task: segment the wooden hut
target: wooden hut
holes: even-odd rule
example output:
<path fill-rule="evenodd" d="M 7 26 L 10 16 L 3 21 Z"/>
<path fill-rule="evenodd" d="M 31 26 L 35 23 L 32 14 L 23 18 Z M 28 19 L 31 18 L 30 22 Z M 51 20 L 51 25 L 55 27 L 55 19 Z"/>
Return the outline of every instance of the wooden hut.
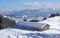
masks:
<path fill-rule="evenodd" d="M 43 31 L 49 29 L 49 27 L 50 25 L 43 23 L 31 22 L 21 22 L 16 25 L 23 28 L 31 28 L 38 31 Z"/>

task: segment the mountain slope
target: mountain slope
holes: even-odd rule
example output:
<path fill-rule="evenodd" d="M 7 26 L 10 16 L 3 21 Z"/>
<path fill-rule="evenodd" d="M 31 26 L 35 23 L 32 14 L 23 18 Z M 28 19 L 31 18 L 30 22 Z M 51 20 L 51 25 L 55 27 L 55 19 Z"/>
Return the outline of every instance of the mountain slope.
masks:
<path fill-rule="evenodd" d="M 56 38 L 60 38 L 60 16 L 56 16 L 56 17 L 49 18 L 43 21 L 37 23 L 48 23 L 50 25 L 50 29 L 49 29 L 45 31 L 38 31 L 26 30 L 21 29 L 17 28 L 9 28 L 0 30 L 0 38 Z M 18 21 L 17 23 L 19 23 Z M 17 21 L 17 20 L 16 19 L 16 21 Z M 5 37 L 3 37 L 3 36 L 4 36 Z"/>

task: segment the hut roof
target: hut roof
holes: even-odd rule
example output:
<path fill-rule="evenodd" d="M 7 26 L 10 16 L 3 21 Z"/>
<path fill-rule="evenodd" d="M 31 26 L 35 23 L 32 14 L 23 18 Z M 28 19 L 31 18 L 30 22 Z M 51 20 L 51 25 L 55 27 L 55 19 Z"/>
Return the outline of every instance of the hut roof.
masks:
<path fill-rule="evenodd" d="M 20 22 L 16 25 L 21 26 L 29 26 L 35 28 L 43 28 L 46 24 L 45 23 L 41 23 L 29 22 Z"/>

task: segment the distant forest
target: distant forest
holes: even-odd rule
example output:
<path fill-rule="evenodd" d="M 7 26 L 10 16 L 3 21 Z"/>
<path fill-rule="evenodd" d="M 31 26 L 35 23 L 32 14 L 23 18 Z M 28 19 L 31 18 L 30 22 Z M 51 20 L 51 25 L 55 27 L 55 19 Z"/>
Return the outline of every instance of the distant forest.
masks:
<path fill-rule="evenodd" d="M 52 14 L 48 17 L 51 17 L 60 16 L 60 13 L 54 13 L 56 14 Z"/>

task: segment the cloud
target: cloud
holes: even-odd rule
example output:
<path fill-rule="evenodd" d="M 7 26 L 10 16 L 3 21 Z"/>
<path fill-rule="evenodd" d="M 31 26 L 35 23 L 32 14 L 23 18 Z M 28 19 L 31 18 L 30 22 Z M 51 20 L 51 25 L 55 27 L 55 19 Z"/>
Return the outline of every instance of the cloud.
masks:
<path fill-rule="evenodd" d="M 34 9 L 47 8 L 51 8 L 56 9 L 54 8 L 60 9 L 60 3 L 56 3 L 46 2 L 24 2 L 20 3 L 20 5 L 18 7 L 14 8 L 3 8 L 1 9 L 0 7 L 0 12 L 8 11 L 6 12 L 14 10 L 19 10 L 30 9 Z"/>
<path fill-rule="evenodd" d="M 27 3 L 23 3 L 20 5 L 25 6 L 38 6 L 36 7 L 40 6 L 40 3 L 38 2 L 29 2 Z"/>
<path fill-rule="evenodd" d="M 46 2 L 48 3 L 44 2 L 46 3 L 36 2 L 24 2 L 26 3 L 21 3 L 21 6 L 28 7 L 38 7 L 36 8 L 40 7 L 38 8 L 42 7 L 45 8 L 43 7 L 48 8 L 55 8 L 53 7 L 58 8 L 60 8 L 60 3 L 54 3 Z"/>

